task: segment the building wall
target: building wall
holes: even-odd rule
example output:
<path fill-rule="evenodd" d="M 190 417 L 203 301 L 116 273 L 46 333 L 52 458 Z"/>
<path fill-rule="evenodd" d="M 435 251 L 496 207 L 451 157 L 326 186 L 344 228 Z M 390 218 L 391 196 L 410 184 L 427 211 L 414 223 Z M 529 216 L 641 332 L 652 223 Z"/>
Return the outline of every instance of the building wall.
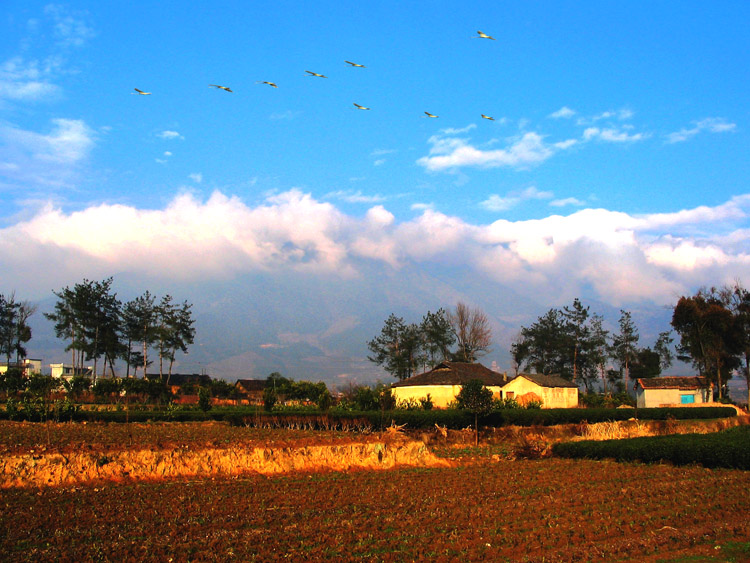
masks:
<path fill-rule="evenodd" d="M 513 398 L 518 399 L 526 394 L 533 393 L 541 399 L 542 403 L 542 408 L 574 408 L 578 406 L 578 389 L 573 387 L 569 388 L 557 387 L 543 387 L 521 376 L 513 379 L 502 388 L 503 394 L 503 398 Z"/>
<path fill-rule="evenodd" d="M 433 403 L 433 408 L 447 408 L 449 404 L 455 401 L 458 394 L 460 393 L 462 386 L 458 385 L 432 385 L 430 386 L 416 386 L 398 387 L 392 388 L 392 394 L 398 403 L 413 400 L 418 401 L 424 398 L 429 394 Z M 493 386 L 488 387 L 493 393 L 493 398 L 501 398 L 501 387 Z"/>
<path fill-rule="evenodd" d="M 637 406 L 640 408 L 656 408 L 667 405 L 674 406 L 683 404 L 683 396 L 692 396 L 693 400 L 692 404 L 710 402 L 710 391 L 706 389 L 685 390 L 675 389 L 645 389 L 639 388 L 637 392 Z"/>

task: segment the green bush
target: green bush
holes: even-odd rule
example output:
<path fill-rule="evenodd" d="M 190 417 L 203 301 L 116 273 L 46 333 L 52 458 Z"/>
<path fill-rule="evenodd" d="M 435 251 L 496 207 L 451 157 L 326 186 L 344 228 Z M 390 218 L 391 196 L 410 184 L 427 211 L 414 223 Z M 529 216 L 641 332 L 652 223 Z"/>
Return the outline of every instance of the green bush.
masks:
<path fill-rule="evenodd" d="M 638 438 L 619 440 L 569 442 L 555 444 L 552 451 L 555 455 L 568 458 L 613 459 L 620 461 L 639 461 L 649 463 L 667 461 L 679 465 L 697 463 L 710 468 L 750 469 L 750 426 L 742 426 L 711 434 L 691 434 Z"/>

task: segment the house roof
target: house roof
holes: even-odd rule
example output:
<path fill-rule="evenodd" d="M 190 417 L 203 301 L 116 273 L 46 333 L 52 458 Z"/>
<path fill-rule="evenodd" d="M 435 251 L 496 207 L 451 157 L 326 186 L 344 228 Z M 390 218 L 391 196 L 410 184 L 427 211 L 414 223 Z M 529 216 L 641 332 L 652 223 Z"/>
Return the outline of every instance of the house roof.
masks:
<path fill-rule="evenodd" d="M 707 378 L 694 376 L 690 377 L 672 376 L 667 377 L 645 378 L 638 378 L 637 385 L 644 389 L 678 389 L 691 390 L 710 387 L 711 385 Z"/>
<path fill-rule="evenodd" d="M 478 363 L 449 362 L 445 360 L 431 370 L 411 377 L 393 384 L 392 387 L 424 386 L 439 385 L 463 385 L 474 379 L 478 379 L 486 386 L 502 386 L 509 381 L 507 375 L 495 372 Z"/>
<path fill-rule="evenodd" d="M 557 375 L 531 374 L 520 374 L 516 377 L 522 377 L 537 384 L 542 387 L 555 388 L 577 388 L 578 386 L 574 383 Z"/>
<path fill-rule="evenodd" d="M 263 391 L 266 386 L 266 380 L 246 379 L 240 379 L 236 381 L 235 386 L 240 388 L 244 391 L 249 392 L 256 391 Z"/>
<path fill-rule="evenodd" d="M 170 386 L 182 386 L 190 383 L 195 384 L 210 384 L 211 380 L 211 376 L 204 374 L 187 374 L 173 373 L 169 375 L 165 373 L 161 378 L 165 383 L 168 379 Z M 157 374 L 147 373 L 147 379 L 160 379 L 160 375 L 156 373 Z"/>

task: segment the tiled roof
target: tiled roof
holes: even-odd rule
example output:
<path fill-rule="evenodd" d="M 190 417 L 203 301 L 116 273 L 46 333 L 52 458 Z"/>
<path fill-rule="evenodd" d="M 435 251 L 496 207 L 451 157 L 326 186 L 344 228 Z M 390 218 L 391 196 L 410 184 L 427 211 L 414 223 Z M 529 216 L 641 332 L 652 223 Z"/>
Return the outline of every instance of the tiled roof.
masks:
<path fill-rule="evenodd" d="M 478 379 L 486 386 L 502 386 L 509 381 L 507 375 L 495 372 L 478 363 L 468 363 L 444 361 L 431 370 L 427 372 L 413 376 L 405 380 L 394 383 L 392 387 L 424 386 L 435 385 L 463 385 L 474 379 Z"/>
<path fill-rule="evenodd" d="M 710 383 L 707 378 L 694 376 L 690 377 L 672 376 L 667 377 L 645 378 L 641 378 L 637 380 L 637 385 L 644 389 L 680 389 L 691 390 L 710 387 Z"/>
<path fill-rule="evenodd" d="M 239 387 L 246 392 L 257 391 L 263 391 L 266 386 L 266 380 L 246 379 L 240 379 L 236 381 L 235 387 Z"/>
<path fill-rule="evenodd" d="M 577 388 L 576 384 L 557 375 L 531 374 L 520 374 L 516 377 L 523 377 L 543 387 L 554 388 Z"/>

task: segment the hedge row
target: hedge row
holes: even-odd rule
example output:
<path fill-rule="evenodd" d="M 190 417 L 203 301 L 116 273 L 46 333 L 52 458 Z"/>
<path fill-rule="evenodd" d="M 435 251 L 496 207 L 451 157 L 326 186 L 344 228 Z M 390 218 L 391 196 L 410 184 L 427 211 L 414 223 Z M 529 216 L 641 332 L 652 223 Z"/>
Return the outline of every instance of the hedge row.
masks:
<path fill-rule="evenodd" d="M 602 441 L 591 441 L 569 442 L 555 444 L 552 451 L 555 455 L 568 458 L 613 459 L 620 461 L 639 461 L 648 463 L 666 461 L 679 465 L 683 465 L 696 463 L 711 468 L 750 469 L 750 426 L 742 426 L 711 434 L 690 434 Z"/>
<path fill-rule="evenodd" d="M 171 421 L 180 422 L 213 420 L 229 422 L 236 425 L 322 429 L 344 429 L 364 427 L 375 429 L 381 429 L 392 424 L 403 425 L 411 429 L 433 428 L 437 425 L 453 429 L 465 428 L 473 425 L 473 416 L 470 412 L 458 410 L 435 410 L 344 412 L 339 411 L 317 412 L 304 411 L 296 412 L 287 411 L 266 413 L 253 407 L 212 408 L 206 412 L 199 410 L 176 410 L 88 411 L 78 410 L 61 413 L 59 420 L 110 422 L 114 423 L 123 422 Z M 550 426 L 563 424 L 590 423 L 630 419 L 637 415 L 640 420 L 690 419 L 706 419 L 727 418 L 737 415 L 732 407 L 697 407 L 693 408 L 667 408 L 635 409 L 502 409 L 481 417 L 479 422 L 484 426 L 498 427 L 510 425 L 525 426 L 539 425 Z M 39 416 L 26 416 L 23 410 L 16 414 L 16 419 L 40 420 Z M 8 417 L 8 413 L 0 410 L 0 419 Z"/>

